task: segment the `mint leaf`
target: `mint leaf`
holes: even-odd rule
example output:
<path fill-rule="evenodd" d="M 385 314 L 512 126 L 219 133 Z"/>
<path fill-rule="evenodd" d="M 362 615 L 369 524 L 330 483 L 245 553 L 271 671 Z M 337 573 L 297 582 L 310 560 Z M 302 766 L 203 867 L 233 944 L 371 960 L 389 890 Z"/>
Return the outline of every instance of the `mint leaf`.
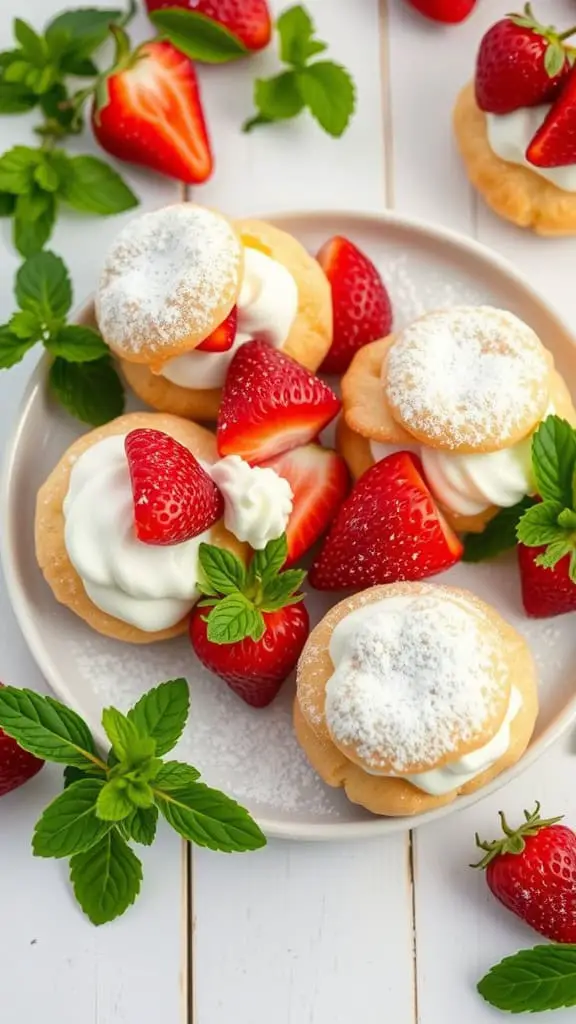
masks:
<path fill-rule="evenodd" d="M 240 39 L 223 26 L 199 12 L 182 9 L 170 8 L 153 11 L 150 15 L 150 19 L 162 36 L 167 39 L 180 51 L 193 60 L 211 64 L 219 64 L 238 59 L 249 52 Z"/>
<path fill-rule="evenodd" d="M 277 538 L 269 541 L 264 550 L 259 551 L 255 551 L 249 568 L 249 574 L 252 579 L 256 578 L 265 583 L 275 577 L 286 561 L 288 553 L 287 539 L 284 533 Z"/>
<path fill-rule="evenodd" d="M 109 822 L 119 822 L 126 818 L 133 811 L 133 806 L 127 794 L 127 784 L 124 779 L 116 778 L 106 783 L 99 792 L 96 807 L 97 818 Z"/>
<path fill-rule="evenodd" d="M 246 579 L 245 569 L 239 559 L 232 553 L 224 549 L 202 542 L 199 547 L 199 558 L 200 566 L 212 592 L 223 594 L 231 594 L 243 589 Z"/>
<path fill-rule="evenodd" d="M 15 208 L 16 197 L 10 193 L 6 192 L 0 192 L 0 217 L 8 217 L 12 216 Z"/>
<path fill-rule="evenodd" d="M 8 329 L 20 340 L 33 341 L 34 343 L 42 338 L 43 332 L 43 324 L 36 314 L 25 310 L 14 313 L 8 325 Z"/>
<path fill-rule="evenodd" d="M 135 722 L 124 715 L 114 707 L 109 707 L 102 710 L 102 725 L 111 744 L 115 755 L 121 761 L 133 761 L 134 755 L 138 758 L 152 756 L 155 752 L 155 743 L 150 737 L 146 737 L 147 742 L 145 750 L 142 746 L 142 738 Z"/>
<path fill-rule="evenodd" d="M 245 596 L 239 592 L 226 596 L 213 607 L 207 618 L 207 637 L 210 642 L 218 644 L 225 644 L 236 643 L 248 637 L 257 642 L 265 631 L 265 625 L 261 614 Z"/>
<path fill-rule="evenodd" d="M 78 211 L 104 215 L 110 215 L 125 211 L 138 205 L 137 197 L 114 169 L 96 157 L 88 156 L 77 156 L 69 159 L 67 163 L 67 175 L 59 194 L 66 203 Z"/>
<path fill-rule="evenodd" d="M 166 792 L 171 792 L 186 788 L 191 784 L 196 782 L 200 777 L 200 773 L 193 767 L 187 764 L 176 761 L 169 761 L 164 763 L 157 776 L 155 782 L 155 786 Z"/>
<path fill-rule="evenodd" d="M 118 375 L 110 359 L 106 357 L 95 361 L 86 363 L 70 363 L 61 358 L 57 358 L 50 369 L 49 380 L 50 387 L 55 396 L 69 413 L 84 422 L 97 427 L 121 415 L 124 408 L 124 392 Z"/>
<path fill-rule="evenodd" d="M 41 250 L 52 235 L 56 213 L 56 204 L 53 196 L 44 192 L 35 194 L 19 195 L 16 204 L 13 223 L 13 243 L 18 252 L 25 258 L 30 257 Z"/>
<path fill-rule="evenodd" d="M 91 328 L 78 325 L 67 325 L 60 328 L 45 342 L 45 346 L 52 355 L 61 357 L 67 361 L 76 363 L 91 362 L 109 356 L 109 351 L 98 332 Z"/>
<path fill-rule="evenodd" d="M 56 164 L 45 157 L 44 161 L 38 164 L 34 171 L 34 180 L 45 192 L 54 192 L 59 188 L 60 180 Z"/>
<path fill-rule="evenodd" d="M 14 146 L 0 157 L 0 190 L 17 195 L 25 194 L 31 190 L 34 169 L 40 159 L 39 151 L 25 146 Z"/>
<path fill-rule="evenodd" d="M 73 75 L 77 77 L 96 77 L 100 71 L 93 61 L 88 58 L 83 58 L 72 53 L 63 55 L 61 62 L 62 69 L 66 74 Z"/>
<path fill-rule="evenodd" d="M 246 810 L 229 797 L 200 783 L 196 783 L 185 790 L 170 794 L 155 789 L 155 794 L 159 802 L 159 810 L 172 828 L 184 838 L 200 846 L 225 852 L 240 852 L 257 849 L 267 844 L 264 835 Z"/>
<path fill-rule="evenodd" d="M 20 46 L 23 54 L 27 60 L 39 67 L 44 66 L 47 56 L 47 49 L 43 39 L 35 31 L 28 23 L 19 18 L 15 18 L 13 26 L 14 35 Z"/>
<path fill-rule="evenodd" d="M 490 970 L 477 986 L 478 992 L 492 1006 L 511 1013 L 540 1012 L 576 1006 L 576 944 L 552 944 L 537 946 L 531 949 L 521 951 L 504 959 Z"/>
<path fill-rule="evenodd" d="M 556 416 L 548 416 L 535 433 L 532 442 L 532 463 L 539 494 L 543 499 L 561 503 L 568 508 L 572 502 L 572 481 L 576 464 L 576 432 L 568 422 Z"/>
<path fill-rule="evenodd" d="M 128 713 L 128 718 L 136 727 L 141 735 L 151 737 L 156 742 L 156 754 L 161 757 L 171 750 L 177 743 L 184 729 L 189 714 L 190 696 L 187 682 L 183 677 L 163 683 L 146 693 Z"/>
<path fill-rule="evenodd" d="M 0 369 L 8 369 L 20 362 L 26 354 L 35 344 L 35 340 L 27 340 L 17 337 L 10 329 L 7 325 L 0 326 Z"/>
<path fill-rule="evenodd" d="M 15 295 L 20 308 L 35 313 L 44 321 L 48 322 L 65 318 L 72 304 L 72 289 L 67 269 L 61 258 L 50 252 L 41 252 L 31 257 L 20 267 L 16 276 Z"/>
<path fill-rule="evenodd" d="M 283 63 L 298 65 L 305 63 L 309 55 L 308 49 L 315 30 L 311 17 L 303 6 L 297 5 L 282 12 L 275 25 L 280 37 L 280 58 Z"/>
<path fill-rule="evenodd" d="M 96 815 L 96 806 L 98 797 L 104 786 L 103 780 L 86 778 L 72 784 L 46 808 L 35 827 L 32 843 L 34 856 L 54 858 L 68 857 L 88 849 L 100 840 L 110 828 L 110 824 L 99 819 Z"/>
<path fill-rule="evenodd" d="M 45 760 L 85 768 L 88 762 L 98 764 L 93 738 L 86 724 L 76 713 L 51 697 L 41 695 L 29 690 L 7 686 L 0 689 L 0 727 L 26 750 Z"/>
<path fill-rule="evenodd" d="M 122 822 L 121 829 L 126 838 L 145 846 L 152 845 L 156 835 L 158 816 L 158 809 L 154 805 L 148 808 L 133 808 L 130 816 Z"/>
<path fill-rule="evenodd" d="M 146 809 L 151 807 L 154 802 L 154 795 L 151 786 L 145 782 L 136 781 L 128 783 L 126 791 L 129 798 L 136 807 Z"/>
<path fill-rule="evenodd" d="M 296 593 L 302 585 L 306 575 L 305 571 L 293 569 L 284 572 L 266 583 L 259 607 L 264 612 L 272 612 L 280 609 L 290 604 L 301 603 L 302 595 Z"/>
<path fill-rule="evenodd" d="M 269 79 L 256 79 L 254 85 L 254 102 L 260 113 L 266 120 L 273 121 L 292 118 L 300 113 L 305 105 L 298 84 L 298 78 L 295 71 L 287 71 Z"/>
<path fill-rule="evenodd" d="M 535 560 L 536 564 L 545 568 L 552 568 L 566 555 L 575 550 L 575 543 L 569 536 L 565 535 L 549 543 L 545 551 L 538 555 Z"/>
<path fill-rule="evenodd" d="M 66 789 L 74 783 L 85 779 L 88 775 L 101 779 L 104 784 L 106 781 L 106 773 L 104 769 L 86 762 L 86 769 L 81 769 L 76 766 L 66 766 L 63 773 L 64 783 L 64 789 Z"/>
<path fill-rule="evenodd" d="M 576 512 L 571 508 L 564 508 L 558 517 L 558 523 L 560 526 L 569 530 L 576 530 Z"/>
<path fill-rule="evenodd" d="M 62 83 L 56 83 L 51 89 L 43 93 L 39 99 L 41 109 L 46 116 L 50 130 L 54 134 L 77 134 L 81 127 L 81 117 L 68 102 L 70 98 L 66 88 Z M 55 163 L 56 151 L 51 156 L 51 164 Z M 67 154 L 62 154 L 67 162 Z M 59 161 L 61 166 L 65 161 Z M 60 151 L 57 151 L 60 157 Z"/>
<path fill-rule="evenodd" d="M 19 83 L 11 83 L 4 81 L 0 83 L 0 115 L 22 113 L 30 110 L 34 108 L 38 101 L 37 95 L 29 88 L 25 84 Z M 2 184 L 2 188 L 7 187 Z"/>
<path fill-rule="evenodd" d="M 520 519 L 517 529 L 517 537 L 519 541 L 530 547 L 534 547 L 548 544 L 564 536 L 565 532 L 562 527 L 558 525 L 558 518 L 563 509 L 562 504 L 556 501 L 544 501 L 527 510 Z"/>
<path fill-rule="evenodd" d="M 534 505 L 534 499 L 527 497 L 512 507 L 501 509 L 487 524 L 483 532 L 476 534 L 467 534 L 464 539 L 464 552 L 461 560 L 468 563 L 475 563 L 496 557 L 502 553 L 515 548 L 517 544 L 517 537 L 516 532 L 519 520 L 525 511 Z"/>
<path fill-rule="evenodd" d="M 334 137 L 340 137 L 346 129 L 354 110 L 355 102 L 355 90 L 352 78 L 344 67 L 330 61 L 321 61 L 306 67 L 298 72 L 298 83 L 303 100 L 313 116 L 327 133 Z"/>
<path fill-rule="evenodd" d="M 125 11 L 118 9 L 101 9 L 85 8 L 66 11 L 54 18 L 46 28 L 46 38 L 48 47 L 54 55 L 58 56 L 67 51 L 79 59 L 90 56 L 109 36 L 109 26 L 113 23 L 123 22 L 126 18 Z"/>
<path fill-rule="evenodd" d="M 83 911 L 94 925 L 102 925 L 122 915 L 134 902 L 140 891 L 142 879 L 142 866 L 139 860 L 116 829 L 111 829 L 99 842 L 86 852 L 73 856 L 70 863 L 70 876 L 76 898 Z"/>

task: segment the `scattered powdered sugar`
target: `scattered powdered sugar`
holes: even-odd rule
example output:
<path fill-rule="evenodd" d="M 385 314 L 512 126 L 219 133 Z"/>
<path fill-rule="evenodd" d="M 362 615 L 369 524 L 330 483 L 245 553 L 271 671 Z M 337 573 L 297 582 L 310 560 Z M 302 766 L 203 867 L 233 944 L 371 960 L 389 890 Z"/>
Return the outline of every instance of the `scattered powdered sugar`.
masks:
<path fill-rule="evenodd" d="M 336 669 L 326 688 L 326 720 L 333 737 L 340 743 L 354 746 L 359 756 L 371 767 L 403 772 L 430 768 L 480 735 L 507 697 L 504 653 L 501 636 L 479 608 L 465 598 L 440 589 L 414 597 L 393 597 L 361 608 L 342 620 L 335 628 L 329 649 Z"/>
<path fill-rule="evenodd" d="M 457 306 L 451 309 L 432 312 L 401 331 L 390 351 L 387 363 L 386 389 L 391 402 L 408 428 L 448 444 L 451 437 L 454 448 L 460 445 L 481 445 L 487 440 L 506 442 L 521 427 L 535 422 L 544 410 L 548 396 L 548 368 L 544 351 L 535 333 L 513 314 L 490 307 Z"/>
<path fill-rule="evenodd" d="M 235 285 L 241 258 L 241 245 L 231 226 L 224 218 L 208 210 L 183 202 L 135 218 L 119 233 L 107 255 L 96 295 L 96 311 L 99 327 L 106 341 L 113 347 L 127 353 L 139 351 L 143 346 L 154 347 L 161 353 L 163 346 L 172 345 L 180 339 L 211 328 L 215 309 L 221 304 L 223 295 Z"/>

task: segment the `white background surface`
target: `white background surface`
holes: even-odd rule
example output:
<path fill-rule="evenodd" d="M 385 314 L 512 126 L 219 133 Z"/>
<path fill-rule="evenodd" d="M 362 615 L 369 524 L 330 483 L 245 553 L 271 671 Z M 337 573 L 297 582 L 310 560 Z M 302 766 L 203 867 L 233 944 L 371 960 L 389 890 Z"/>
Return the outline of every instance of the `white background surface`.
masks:
<path fill-rule="evenodd" d="M 539 939 L 491 899 L 482 876 L 466 867 L 474 857 L 474 831 L 492 835 L 500 806 L 514 819 L 539 798 L 547 814 L 565 813 L 576 826 L 574 736 L 568 736 L 531 771 L 494 798 L 408 836 L 337 846 L 272 843 L 261 854 L 237 858 L 195 851 L 189 859 L 178 842 L 165 832 L 145 857 L 145 886 L 140 900 L 124 919 L 98 930 L 89 925 L 71 902 L 63 865 L 31 858 L 30 833 L 40 809 L 58 792 L 58 772 L 46 769 L 35 781 L 4 799 L 0 808 L 0 1016 L 9 1024 L 144 1024 L 269 1024 L 347 1024 L 355 1018 L 366 1024 L 489 1024 L 505 1017 L 485 1006 L 475 992 L 475 983 L 493 962 Z M 269 54 L 241 66 L 203 70 L 204 95 L 219 167 L 212 181 L 197 192 L 197 198 L 232 213 L 250 214 L 282 209 L 344 207 L 377 211 L 387 205 L 475 236 L 514 261 L 568 320 L 572 317 L 576 241 L 538 240 L 495 219 L 472 194 L 451 142 L 450 111 L 457 90 L 471 74 L 477 42 L 485 28 L 509 9 L 506 0 L 480 0 L 478 12 L 464 25 L 446 29 L 426 23 L 396 0 L 307 0 L 321 36 L 330 42 L 330 55 L 351 68 L 358 86 L 359 111 L 345 139 L 334 143 L 306 119 L 242 136 L 237 129 L 250 109 L 251 79 L 275 63 Z M 98 219 L 63 216 L 52 245 L 70 263 L 78 302 L 92 290 L 99 260 L 122 218 Z M 44 686 L 15 625 L 4 589 L 0 589 L 0 678 L 15 685 Z M 0 379 L 0 430 L 9 430 L 32 359 Z M 153 207 L 178 196 L 177 188 L 137 172 L 127 172 L 145 207 Z M 17 264 L 4 227 L 0 249 L 0 319 L 11 313 L 11 280 Z M 1 147 L 30 140 L 26 117 L 0 119 Z M 540 0 L 542 15 L 565 26 L 575 19 L 572 0 Z M 28 0 L 24 15 L 39 28 L 55 11 L 54 0 Z M 11 45 L 10 18 L 18 6 L 5 0 L 0 10 L 0 50 Z M 573 1022 L 574 1010 L 539 1016 L 544 1024 Z M 142 40 L 150 30 L 141 16 L 133 34 Z M 74 145 L 85 153 L 92 144 L 85 138 Z"/>

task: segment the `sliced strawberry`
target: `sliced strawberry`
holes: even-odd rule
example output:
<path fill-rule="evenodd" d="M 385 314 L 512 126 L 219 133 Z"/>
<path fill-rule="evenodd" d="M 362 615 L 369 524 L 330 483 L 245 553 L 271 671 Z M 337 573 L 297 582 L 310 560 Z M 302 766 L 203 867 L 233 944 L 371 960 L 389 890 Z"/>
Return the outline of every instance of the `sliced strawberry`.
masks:
<path fill-rule="evenodd" d="M 232 346 L 236 337 L 237 331 L 237 308 L 235 305 L 227 318 L 197 347 L 196 351 L 221 352 L 228 351 Z"/>
<path fill-rule="evenodd" d="M 264 48 L 270 42 L 272 27 L 270 14 L 266 0 L 146 0 L 146 6 L 149 13 L 162 8 L 173 7 L 188 9 L 206 16 L 222 25 L 239 38 L 248 49 L 254 51 Z"/>
<path fill-rule="evenodd" d="M 161 431 L 137 428 L 125 437 L 125 447 L 130 473 L 133 494 L 135 526 L 138 539 L 145 543 L 155 545 L 173 545 L 189 540 L 209 529 L 224 513 L 224 504 L 222 495 L 209 476 L 187 448 Z"/>
<path fill-rule="evenodd" d="M 423 479 L 421 461 L 409 452 L 397 452 L 374 464 L 358 481 L 340 510 L 309 575 L 309 581 L 315 588 L 323 590 L 357 589 L 404 580 L 419 580 L 433 575 L 455 564 L 462 555 L 462 545 L 441 515 Z"/>
<path fill-rule="evenodd" d="M 542 124 L 533 137 L 529 144 L 526 155 L 528 161 L 538 167 L 555 167 L 576 164 L 576 67 L 568 79 L 560 95 L 551 108 Z"/>
<path fill-rule="evenodd" d="M 44 761 L 24 750 L 13 739 L 0 729 L 0 797 L 21 786 L 40 771 L 44 765 Z M 0 689 L 4 685 L 0 683 Z"/>
<path fill-rule="evenodd" d="M 345 372 L 358 349 L 370 342 L 384 337 L 389 334 L 392 326 L 392 310 L 389 297 L 379 272 L 371 260 L 350 241 L 342 236 L 335 236 L 325 243 L 317 257 L 331 285 L 333 312 L 333 342 L 320 370 L 328 374 Z"/>
<path fill-rule="evenodd" d="M 237 454 L 252 464 L 261 462 L 275 455 L 313 440 L 337 414 L 341 405 L 339 399 L 322 381 L 289 357 L 262 341 L 248 341 L 237 350 L 229 367 L 217 421 L 217 435 L 218 451 L 221 456 Z"/>
<path fill-rule="evenodd" d="M 115 67 L 105 80 L 105 87 L 98 92 L 92 113 L 92 127 L 97 140 L 104 149 L 119 159 L 146 166 L 160 173 L 189 184 L 204 182 L 212 173 L 212 158 L 195 70 L 190 60 L 168 42 L 154 41 L 143 44 L 134 54 L 124 53 L 128 46 L 127 40 L 120 48 Z"/>
<path fill-rule="evenodd" d="M 293 493 L 293 510 L 287 526 L 288 559 L 286 565 L 291 564 L 297 560 L 323 535 L 339 510 L 349 490 L 349 475 L 346 464 L 340 455 L 317 444 L 302 446 L 276 456 L 264 464 L 289 482 Z"/>
<path fill-rule="evenodd" d="M 528 547 L 519 543 L 518 554 L 521 582 L 522 601 L 527 615 L 536 618 L 552 617 L 576 610 L 576 586 L 569 574 L 571 555 L 565 555 L 552 569 L 537 564 L 536 559 L 547 551 L 546 546 L 536 547 Z"/>

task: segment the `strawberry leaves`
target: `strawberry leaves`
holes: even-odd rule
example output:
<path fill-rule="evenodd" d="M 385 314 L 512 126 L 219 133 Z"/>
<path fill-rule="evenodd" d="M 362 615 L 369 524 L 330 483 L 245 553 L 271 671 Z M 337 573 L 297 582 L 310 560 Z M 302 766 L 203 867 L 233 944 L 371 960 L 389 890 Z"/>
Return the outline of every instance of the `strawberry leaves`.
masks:
<path fill-rule="evenodd" d="M 177 8 L 152 11 L 149 17 L 163 38 L 167 39 L 179 50 L 193 60 L 211 64 L 226 63 L 247 55 L 249 51 L 239 38 L 222 25 L 199 12 Z"/>
<path fill-rule="evenodd" d="M 106 762 L 98 755 L 89 729 L 77 714 L 50 697 L 11 687 L 0 688 L 0 727 L 24 749 L 53 762 L 66 764 L 64 791 L 48 806 L 35 827 L 32 845 L 35 857 L 70 858 L 70 878 L 79 905 L 94 925 L 104 924 L 123 914 L 139 895 L 143 868 L 128 843 L 151 844 L 155 838 L 159 812 L 181 836 L 211 849 L 233 852 L 256 849 L 266 844 L 264 836 L 247 811 L 225 795 L 199 782 L 200 774 L 194 767 L 178 761 L 161 761 L 161 757 L 175 746 L 186 724 L 189 708 L 188 684 L 182 678 L 163 683 L 145 694 L 127 715 L 112 707 L 104 710 L 101 722 L 112 745 Z"/>
<path fill-rule="evenodd" d="M 477 986 L 477 990 L 486 1002 L 500 1010 L 511 1013 L 534 1013 L 576 1006 L 576 944 L 552 944 L 537 946 L 505 958 L 490 970 Z"/>
<path fill-rule="evenodd" d="M 243 129 L 247 133 L 258 125 L 291 119 L 307 108 L 318 123 L 327 133 L 336 138 L 341 136 L 347 128 L 355 108 L 355 90 L 353 81 L 347 70 L 335 62 L 324 60 L 310 63 L 310 59 L 327 50 L 327 44 L 315 38 L 314 24 L 308 13 L 300 4 L 283 12 L 276 25 L 280 43 L 280 58 L 290 68 L 271 78 L 255 80 L 254 101 L 257 113 L 245 122 Z"/>
<path fill-rule="evenodd" d="M 287 558 L 287 541 L 284 535 L 269 542 L 264 550 L 255 552 L 247 571 L 237 557 L 231 553 L 204 543 L 199 547 L 199 558 L 202 575 L 200 586 L 204 599 L 199 606 L 212 608 L 206 618 L 208 641 L 217 644 L 231 644 L 249 638 L 256 642 L 260 640 L 266 629 L 263 613 L 275 611 L 303 600 L 300 589 L 306 574 L 300 570 L 280 571 Z"/>

